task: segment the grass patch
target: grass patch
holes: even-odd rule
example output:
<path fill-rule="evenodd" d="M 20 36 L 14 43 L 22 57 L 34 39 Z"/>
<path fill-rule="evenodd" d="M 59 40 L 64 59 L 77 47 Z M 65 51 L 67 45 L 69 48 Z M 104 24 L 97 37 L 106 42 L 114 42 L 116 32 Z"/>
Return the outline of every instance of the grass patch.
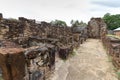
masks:
<path fill-rule="evenodd" d="M 68 60 L 64 58 L 65 59 L 62 58 L 62 60 L 65 62 Z"/>
<path fill-rule="evenodd" d="M 120 80 L 120 72 L 115 73 L 118 75 L 118 79 Z"/>
<path fill-rule="evenodd" d="M 72 57 L 76 55 L 76 53 L 77 49 L 74 49 L 70 54 L 68 58 L 61 58 L 65 63 L 69 57 Z"/>
<path fill-rule="evenodd" d="M 112 62 L 112 58 L 109 54 L 108 57 L 108 62 Z"/>
<path fill-rule="evenodd" d="M 76 49 L 74 49 L 71 55 L 74 56 L 76 55 Z"/>
<path fill-rule="evenodd" d="M 113 37 L 119 39 L 120 39 L 120 37 L 115 35 L 106 35 L 109 37 Z"/>
<path fill-rule="evenodd" d="M 0 80 L 3 80 L 2 76 L 0 76 Z"/>
<path fill-rule="evenodd" d="M 118 69 L 115 67 L 113 67 L 113 69 L 116 73 Z"/>

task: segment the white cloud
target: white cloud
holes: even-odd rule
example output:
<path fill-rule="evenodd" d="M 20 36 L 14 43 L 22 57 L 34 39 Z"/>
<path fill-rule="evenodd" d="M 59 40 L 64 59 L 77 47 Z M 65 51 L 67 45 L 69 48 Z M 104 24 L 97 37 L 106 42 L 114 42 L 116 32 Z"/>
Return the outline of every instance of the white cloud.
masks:
<path fill-rule="evenodd" d="M 67 22 L 69 24 L 72 19 L 76 20 L 79 19 L 77 20 L 82 20 L 86 22 L 90 20 L 91 17 L 101 17 L 106 13 L 108 12 L 113 14 L 120 13 L 119 9 L 117 8 L 119 7 L 111 7 L 100 5 L 92 2 L 94 1 L 92 0 L 0 0 L 0 9 L 2 14 L 3 12 L 4 17 L 11 17 L 16 18 L 22 16 L 29 18 L 37 19 L 37 20 L 41 21 L 45 20 L 46 21 L 50 21 L 56 19 L 63 20 Z M 97 0 L 94 0 L 95 1 Z M 101 0 L 98 0 L 99 1 Z"/>

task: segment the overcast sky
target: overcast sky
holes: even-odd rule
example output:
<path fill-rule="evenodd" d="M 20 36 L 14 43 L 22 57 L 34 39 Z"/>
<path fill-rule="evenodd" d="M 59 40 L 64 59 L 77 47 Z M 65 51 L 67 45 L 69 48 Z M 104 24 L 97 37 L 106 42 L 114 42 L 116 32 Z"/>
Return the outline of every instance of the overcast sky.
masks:
<path fill-rule="evenodd" d="M 75 20 L 79 20 L 79 21 L 83 20 L 85 22 L 89 21 L 91 17 L 101 17 L 106 13 L 116 14 L 120 14 L 120 1 L 118 0 L 0 0 L 0 12 L 4 14 L 2 15 L 6 18 L 13 18 L 24 17 L 34 19 L 41 21 L 49 21 L 54 20 L 56 19 L 66 21 L 68 25 L 72 19 Z"/>

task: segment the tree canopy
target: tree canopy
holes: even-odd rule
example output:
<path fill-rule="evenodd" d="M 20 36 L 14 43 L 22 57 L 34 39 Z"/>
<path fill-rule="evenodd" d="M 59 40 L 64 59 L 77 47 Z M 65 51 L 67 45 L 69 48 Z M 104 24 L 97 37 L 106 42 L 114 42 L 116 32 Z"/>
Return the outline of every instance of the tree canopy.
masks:
<path fill-rule="evenodd" d="M 109 30 L 112 30 L 117 28 L 120 27 L 120 14 L 112 15 L 110 13 L 106 13 L 103 18 L 107 25 Z"/>
<path fill-rule="evenodd" d="M 80 22 L 77 20 L 71 20 L 72 27 L 86 27 L 88 25 L 82 21 Z"/>
<path fill-rule="evenodd" d="M 57 20 L 49 22 L 53 25 L 62 26 L 66 27 L 67 25 L 65 21 L 60 20 Z"/>

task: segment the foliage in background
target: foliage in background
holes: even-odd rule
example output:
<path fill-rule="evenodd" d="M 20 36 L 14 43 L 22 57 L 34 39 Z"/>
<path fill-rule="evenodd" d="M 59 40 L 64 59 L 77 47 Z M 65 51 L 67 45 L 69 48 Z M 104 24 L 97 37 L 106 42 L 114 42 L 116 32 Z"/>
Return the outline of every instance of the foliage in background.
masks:
<path fill-rule="evenodd" d="M 116 35 L 106 35 L 106 36 L 115 38 L 120 39 L 120 37 Z"/>
<path fill-rule="evenodd" d="M 65 21 L 60 20 L 57 20 L 49 22 L 53 25 L 62 26 L 66 27 L 67 25 Z"/>
<path fill-rule="evenodd" d="M 106 13 L 103 18 L 107 25 L 109 30 L 112 30 L 117 28 L 120 27 L 120 14 L 112 15 L 110 13 Z"/>
<path fill-rule="evenodd" d="M 17 19 L 13 18 L 8 18 L 9 20 L 14 21 L 19 21 Z"/>
<path fill-rule="evenodd" d="M 71 20 L 71 22 L 70 22 L 73 28 L 74 27 L 86 27 L 88 25 L 82 21 L 80 22 L 77 20 Z"/>

